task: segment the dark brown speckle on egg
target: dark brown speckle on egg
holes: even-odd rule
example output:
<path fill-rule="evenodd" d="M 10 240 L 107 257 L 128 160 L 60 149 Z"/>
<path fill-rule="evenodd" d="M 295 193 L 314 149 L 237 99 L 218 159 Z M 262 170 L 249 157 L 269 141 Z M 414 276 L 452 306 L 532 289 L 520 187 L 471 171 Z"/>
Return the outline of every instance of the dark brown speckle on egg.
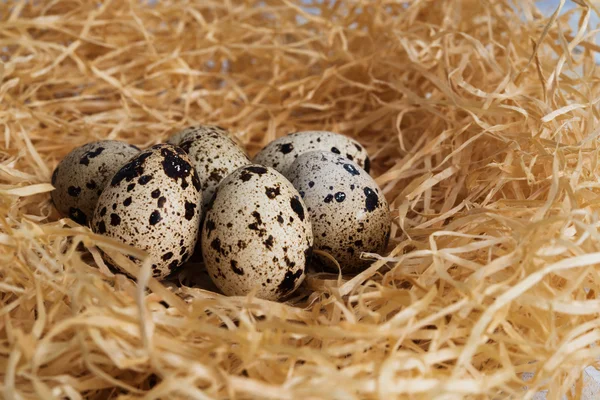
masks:
<path fill-rule="evenodd" d="M 355 161 L 359 166 L 364 166 L 368 173 L 368 156 L 364 148 L 356 141 L 346 136 L 331 132 L 325 131 L 306 131 L 291 134 L 280 138 L 270 143 L 255 156 L 254 163 L 274 168 L 280 172 L 287 176 L 289 167 L 302 154 L 312 151 L 324 151 L 331 152 L 338 155 L 344 154 L 345 158 L 351 161 Z"/>
<path fill-rule="evenodd" d="M 181 145 L 181 150 L 188 154 L 192 164 L 199 175 L 192 177 L 192 184 L 203 191 L 204 206 L 209 203 L 218 185 L 225 177 L 238 168 L 251 163 L 242 149 L 231 140 L 227 131 L 211 125 L 202 125 L 187 128 L 171 137 L 168 142 Z"/>
<path fill-rule="evenodd" d="M 52 178 L 52 183 L 55 189 L 52 193 L 52 202 L 63 216 L 67 216 L 79 223 L 85 225 L 90 221 L 102 190 L 107 184 L 110 178 L 126 160 L 135 155 L 138 151 L 132 148 L 126 143 L 109 140 L 89 143 L 75 149 L 68 154 L 53 171 Z"/>
<path fill-rule="evenodd" d="M 152 269 L 154 278 L 162 279 L 175 271 L 192 253 L 187 249 L 194 249 L 198 234 L 201 210 L 197 206 L 202 203 L 202 193 L 191 182 L 192 177 L 197 178 L 197 174 L 185 153 L 170 145 L 161 144 L 144 151 L 128 160 L 115 175 L 98 200 L 98 206 L 94 214 L 92 226 L 95 232 L 114 238 L 148 252 L 152 258 Z M 186 219 L 182 216 L 187 212 Z M 142 261 L 136 260 L 138 264 Z"/>
<path fill-rule="evenodd" d="M 303 153 L 289 168 L 289 179 L 299 191 L 304 193 L 303 198 L 308 208 L 315 238 L 314 248 L 328 253 L 340 263 L 343 271 L 352 271 L 359 270 L 367 266 L 369 262 L 360 258 L 363 252 L 380 253 L 385 250 L 389 237 L 391 219 L 387 203 L 374 180 L 355 163 L 342 156 L 329 152 L 318 151 Z M 320 255 L 316 257 L 329 268 L 336 269 L 329 259 Z"/>
<path fill-rule="evenodd" d="M 312 238 L 312 230 L 306 214 L 305 207 L 296 189 L 282 176 L 272 169 L 256 165 L 249 165 L 240 168 L 223 180 L 207 214 L 201 236 L 202 251 L 207 270 L 215 283 L 226 295 L 244 295 L 255 289 L 258 297 L 268 299 L 276 300 L 294 291 L 303 280 L 307 256 L 311 254 Z"/>

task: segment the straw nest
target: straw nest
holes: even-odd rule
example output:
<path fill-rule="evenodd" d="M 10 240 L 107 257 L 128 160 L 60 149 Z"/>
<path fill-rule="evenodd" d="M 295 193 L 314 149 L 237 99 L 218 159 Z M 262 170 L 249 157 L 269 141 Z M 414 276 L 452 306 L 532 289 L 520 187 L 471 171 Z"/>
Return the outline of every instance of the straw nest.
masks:
<path fill-rule="evenodd" d="M 599 122 L 600 76 L 594 61 L 594 32 L 587 26 L 594 4 L 580 0 L 575 11 L 544 18 L 531 2 L 494 1 L 316 1 L 303 7 L 301 1 L 222 0 L 137 2 L 56 1 L 0 2 L 0 158 L 0 386 L 5 398 L 236 399 L 428 399 L 532 397 L 537 390 L 549 389 L 549 399 L 570 391 L 576 397 L 582 388 L 581 371 L 600 355 L 600 299 L 600 210 Z M 76 145 L 109 137 L 147 147 L 194 123 L 216 123 L 232 129 L 251 154 L 276 137 L 298 130 L 326 129 L 357 137 L 372 155 L 375 176 L 391 205 L 394 222 L 389 250 L 358 276 L 311 274 L 296 297 L 282 304 L 251 298 L 230 298 L 212 292 L 198 264 L 166 284 L 151 279 L 146 268 L 136 272 L 124 255 L 140 253 L 59 217 L 50 202 L 50 175 L 55 165 Z M 113 253 L 138 279 L 112 274 L 101 261 L 99 248 Z M 578 28 L 570 31 L 568 18 L 575 18 Z M 535 374 L 529 382 L 523 379 L 524 371 Z"/>

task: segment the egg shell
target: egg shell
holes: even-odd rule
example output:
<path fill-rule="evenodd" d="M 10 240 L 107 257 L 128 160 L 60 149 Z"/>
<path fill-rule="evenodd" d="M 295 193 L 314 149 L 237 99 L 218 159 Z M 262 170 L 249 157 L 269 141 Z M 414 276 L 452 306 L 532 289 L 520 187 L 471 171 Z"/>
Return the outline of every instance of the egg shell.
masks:
<path fill-rule="evenodd" d="M 292 293 L 301 283 L 305 276 L 305 267 L 312 251 L 312 233 L 310 221 L 304 204 L 295 188 L 279 173 L 273 169 L 257 165 L 247 165 L 235 171 L 222 181 L 208 206 L 201 236 L 202 255 L 208 272 L 216 286 L 226 295 L 245 295 L 256 289 L 257 297 L 269 300 L 278 300 Z"/>
<path fill-rule="evenodd" d="M 196 244 L 202 213 L 202 197 L 199 178 L 186 153 L 178 147 L 161 143 L 141 152 L 126 164 L 113 176 L 101 195 L 93 217 L 92 228 L 95 232 L 116 239 L 145 251 L 152 257 L 152 268 L 153 276 L 160 279 L 166 277 L 190 257 Z"/>
<path fill-rule="evenodd" d="M 201 137 L 208 133 L 216 133 L 228 137 L 232 134 L 226 129 L 216 125 L 195 125 L 186 128 L 176 133 L 169 137 L 167 141 L 168 144 L 177 145 L 177 146 L 186 141 L 191 140 L 197 137 Z"/>
<path fill-rule="evenodd" d="M 199 176 L 201 182 L 204 202 L 205 204 L 209 202 L 219 183 L 228 175 L 240 167 L 251 163 L 249 159 L 242 149 L 227 136 L 218 130 L 202 130 L 187 136 L 185 140 L 179 146 L 187 152 Z"/>
<path fill-rule="evenodd" d="M 308 152 L 299 156 L 289 169 L 289 179 L 302 196 L 307 207 L 312 223 L 314 239 L 314 248 L 331 254 L 340 264 L 343 271 L 354 271 L 368 266 L 369 261 L 360 259 L 361 252 L 380 253 L 384 251 L 389 240 L 391 220 L 388 204 L 379 187 L 369 174 L 354 162 L 330 152 Z M 327 267 L 334 267 L 333 263 L 324 256 L 319 256 L 319 260 Z"/>
<path fill-rule="evenodd" d="M 287 176 L 287 170 L 299 155 L 311 151 L 328 151 L 337 154 L 354 161 L 368 172 L 370 171 L 370 160 L 366 151 L 362 145 L 356 141 L 346 136 L 328 131 L 305 131 L 288 135 L 275 140 L 262 149 L 253 159 L 255 163 L 274 168 L 283 174 Z"/>
<path fill-rule="evenodd" d="M 53 202 L 60 214 L 69 217 L 76 222 L 82 225 L 88 224 L 91 220 L 95 208 L 101 193 L 110 178 L 128 160 L 140 152 L 138 147 L 120 141 L 106 140 L 88 143 L 73 150 L 58 164 L 52 175 L 51 182 L 55 189 L 51 194 Z"/>

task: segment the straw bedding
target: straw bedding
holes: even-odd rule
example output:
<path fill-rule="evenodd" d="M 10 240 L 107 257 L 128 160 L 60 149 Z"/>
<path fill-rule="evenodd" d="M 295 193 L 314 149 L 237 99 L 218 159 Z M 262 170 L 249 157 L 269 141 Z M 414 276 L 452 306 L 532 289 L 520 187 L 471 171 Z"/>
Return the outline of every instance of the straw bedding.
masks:
<path fill-rule="evenodd" d="M 543 17 L 531 2 L 485 1 L 315 1 L 303 9 L 300 1 L 215 0 L 195 1 L 162 0 L 153 5 L 135 1 L 54 1 L 0 2 L 0 382 L 4 398 L 237 399 L 428 399 L 532 397 L 537 390 L 549 389 L 549 399 L 568 392 L 576 398 L 582 389 L 581 369 L 596 362 L 600 337 L 600 248 L 599 117 L 600 82 L 589 18 L 597 9 L 585 0 L 566 15 Z M 147 147 L 194 123 L 215 123 L 230 128 L 251 154 L 276 137 L 295 131 L 324 128 L 358 138 L 372 155 L 374 175 L 390 202 L 394 219 L 391 246 L 367 270 L 355 276 L 311 273 L 296 296 L 283 304 L 214 294 L 199 263 L 164 284 L 149 278 L 148 266 L 137 272 L 124 255 L 144 255 L 58 216 L 50 201 L 50 172 L 74 146 L 108 137 Z M 137 281 L 110 272 L 100 258 L 100 248 L 115 255 L 121 265 L 138 276 Z M 570 31 L 568 18 L 576 19 L 578 29 Z M 534 373 L 526 383 L 521 373 Z"/>

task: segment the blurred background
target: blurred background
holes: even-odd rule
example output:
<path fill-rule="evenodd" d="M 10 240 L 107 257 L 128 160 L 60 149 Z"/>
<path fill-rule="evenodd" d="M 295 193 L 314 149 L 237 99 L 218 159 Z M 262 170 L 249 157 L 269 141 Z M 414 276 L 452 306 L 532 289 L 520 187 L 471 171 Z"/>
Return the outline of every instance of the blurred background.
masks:
<path fill-rule="evenodd" d="M 560 3 L 560 0 L 542 0 L 538 2 L 540 8 L 545 14 L 545 15 L 549 16 L 556 10 Z M 579 6 L 572 0 L 566 0 L 565 4 L 562 10 L 561 9 L 561 14 L 565 13 Z M 592 13 L 590 21 L 590 26 L 593 29 L 598 29 L 598 25 L 600 24 L 600 18 L 596 13 Z M 573 16 L 570 20 L 571 27 L 576 30 L 577 24 L 577 17 Z M 600 0 L 590 0 L 589 3 L 593 4 L 598 8 L 600 8 Z M 596 63 L 600 63 L 600 54 L 596 54 Z M 600 42 L 600 34 L 596 34 L 596 43 Z"/>

